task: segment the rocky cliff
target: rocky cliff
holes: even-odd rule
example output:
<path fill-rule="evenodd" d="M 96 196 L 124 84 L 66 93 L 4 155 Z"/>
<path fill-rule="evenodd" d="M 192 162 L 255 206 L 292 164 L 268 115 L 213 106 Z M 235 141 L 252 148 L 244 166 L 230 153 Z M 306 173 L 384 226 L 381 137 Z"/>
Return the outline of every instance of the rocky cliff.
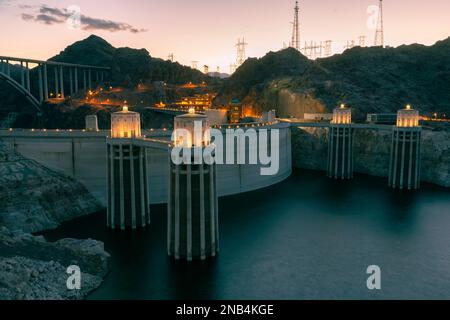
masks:
<path fill-rule="evenodd" d="M 42 237 L 36 237 L 19 231 L 13 232 L 4 227 L 0 227 L 0 300 L 37 300 L 81 299 L 100 285 L 108 270 L 108 264 L 109 254 L 104 251 L 103 243 L 93 240 L 85 240 L 65 239 L 52 243 L 48 242 Z M 76 265 L 80 267 L 81 275 L 81 290 L 69 290 L 66 284 L 68 277 L 67 266 Z"/>
<path fill-rule="evenodd" d="M 32 160 L 28 160 L 0 141 L 0 226 L 4 226 L 12 230 L 22 230 L 26 232 L 37 232 L 58 227 L 61 222 L 67 221 L 79 216 L 99 211 L 103 206 L 91 195 L 83 185 L 49 169 Z"/>
<path fill-rule="evenodd" d="M 48 169 L 34 161 L 25 158 L 0 141 L 0 299 L 81 299 L 100 285 L 108 270 L 108 262 L 109 254 L 104 251 L 103 243 L 93 240 L 64 239 L 53 243 L 48 242 L 42 237 L 36 237 L 26 232 L 36 232 L 56 228 L 63 222 L 79 216 L 98 211 L 102 208 L 99 202 L 81 184 Z M 65 269 L 71 265 L 78 265 L 82 271 L 81 290 L 67 290 L 66 283 L 68 276 Z"/>
<path fill-rule="evenodd" d="M 354 166 L 355 172 L 376 176 L 384 177 L 388 176 L 391 139 L 391 130 L 356 129 L 354 139 Z M 431 183 L 446 187 L 450 187 L 450 132 L 423 130 L 422 135 L 422 155 L 421 177 L 422 181 Z M 293 161 L 294 167 L 315 170 L 326 170 L 327 162 L 328 134 L 328 128 L 320 128 L 292 127 L 292 139 Z"/>

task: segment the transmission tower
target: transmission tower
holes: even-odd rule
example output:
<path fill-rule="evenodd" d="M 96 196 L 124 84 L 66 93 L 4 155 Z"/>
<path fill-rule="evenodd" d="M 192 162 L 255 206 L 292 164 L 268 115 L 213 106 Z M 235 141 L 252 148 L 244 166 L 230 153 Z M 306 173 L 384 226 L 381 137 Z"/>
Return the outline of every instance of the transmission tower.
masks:
<path fill-rule="evenodd" d="M 245 62 L 246 58 L 246 47 L 248 44 L 246 43 L 244 38 L 241 39 L 243 40 L 239 39 L 236 45 L 237 51 L 236 68 L 237 68 L 243 64 Z"/>
<path fill-rule="evenodd" d="M 330 40 L 326 40 L 324 43 L 324 57 L 328 57 L 332 55 L 332 41 Z"/>
<path fill-rule="evenodd" d="M 359 46 L 361 47 L 365 47 L 366 45 L 366 37 L 364 36 L 359 36 Z"/>
<path fill-rule="evenodd" d="M 354 47 L 355 47 L 355 42 L 354 40 L 350 40 L 349 42 L 348 40 L 346 46 L 344 46 L 344 50 L 351 49 Z"/>
<path fill-rule="evenodd" d="M 174 61 L 174 54 L 172 53 L 171 52 L 168 56 L 168 60 L 172 62 Z"/>
<path fill-rule="evenodd" d="M 379 12 L 377 24 L 375 39 L 375 46 L 379 46 L 384 47 L 384 36 L 383 17 L 383 0 L 380 0 L 379 3 Z"/>
<path fill-rule="evenodd" d="M 306 41 L 304 48 L 301 49 L 301 51 L 308 59 L 313 60 L 317 58 L 321 58 L 322 56 L 322 50 L 324 47 L 322 43 L 318 44 L 315 42 L 311 41 L 309 45 Z"/>
<path fill-rule="evenodd" d="M 234 73 L 236 70 L 236 65 L 234 64 L 230 64 L 229 68 L 230 66 L 230 74 Z"/>
<path fill-rule="evenodd" d="M 296 4 L 294 10 L 294 18 L 292 35 L 291 44 L 290 46 L 294 48 L 299 51 L 300 51 L 300 42 L 299 23 L 299 8 L 298 1 L 296 1 Z"/>

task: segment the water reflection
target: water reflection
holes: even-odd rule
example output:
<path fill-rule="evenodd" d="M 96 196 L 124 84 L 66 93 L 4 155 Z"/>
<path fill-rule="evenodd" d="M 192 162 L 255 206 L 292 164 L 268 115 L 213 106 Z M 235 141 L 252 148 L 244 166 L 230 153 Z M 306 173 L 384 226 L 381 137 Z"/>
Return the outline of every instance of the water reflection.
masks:
<path fill-rule="evenodd" d="M 426 185 L 418 192 L 400 192 L 388 188 L 386 179 L 360 176 L 351 181 L 336 181 L 326 178 L 323 172 L 296 171 L 289 180 L 266 189 L 219 199 L 219 212 L 221 251 L 216 259 L 195 263 L 177 262 L 166 256 L 166 205 L 160 205 L 151 207 L 152 222 L 150 227 L 137 233 L 114 232 L 106 229 L 104 213 L 78 219 L 66 224 L 57 230 L 45 233 L 50 241 L 66 237 L 98 239 L 104 241 L 106 250 L 111 253 L 111 273 L 100 288 L 90 295 L 90 299 L 301 299 L 323 298 L 328 299 L 393 298 L 438 298 L 450 290 L 450 275 L 447 249 L 450 245 L 450 192 L 446 189 Z M 365 268 L 376 261 L 386 269 L 385 290 L 375 293 L 368 291 L 365 286 Z M 410 282 L 412 274 L 415 280 Z"/>

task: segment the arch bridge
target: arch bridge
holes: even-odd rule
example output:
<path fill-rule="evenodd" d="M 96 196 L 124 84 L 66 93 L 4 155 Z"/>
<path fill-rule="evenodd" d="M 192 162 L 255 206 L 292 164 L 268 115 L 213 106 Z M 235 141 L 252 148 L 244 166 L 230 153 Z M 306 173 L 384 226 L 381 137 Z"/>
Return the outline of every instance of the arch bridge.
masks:
<path fill-rule="evenodd" d="M 39 110 L 42 103 L 50 98 L 59 98 L 64 99 L 66 94 L 72 95 L 82 90 L 86 92 L 91 89 L 94 83 L 98 84 L 104 81 L 109 74 L 110 68 L 105 67 L 77 64 L 21 58 L 4 56 L 0 56 L 0 80 L 6 81 L 11 87 L 19 92 L 23 95 Z M 31 72 L 38 75 L 30 77 Z"/>

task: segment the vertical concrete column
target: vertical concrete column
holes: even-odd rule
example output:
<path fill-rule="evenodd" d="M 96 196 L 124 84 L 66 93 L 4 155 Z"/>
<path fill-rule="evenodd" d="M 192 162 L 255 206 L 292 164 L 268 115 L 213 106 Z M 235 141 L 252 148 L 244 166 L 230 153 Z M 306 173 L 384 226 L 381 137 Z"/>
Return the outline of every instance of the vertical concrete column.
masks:
<path fill-rule="evenodd" d="M 187 213 L 186 220 L 186 250 L 187 260 L 191 262 L 193 257 L 192 252 L 192 197 L 188 196 L 186 200 L 186 209 Z M 187 193 L 189 196 L 192 192 L 192 172 L 191 167 L 189 164 L 186 169 L 186 187 Z"/>
<path fill-rule="evenodd" d="M 44 99 L 47 100 L 48 100 L 49 96 L 48 87 L 48 81 L 47 64 L 45 63 L 43 64 L 43 68 L 44 82 L 43 80 L 44 88 Z"/>
<path fill-rule="evenodd" d="M 26 62 L 26 88 L 29 93 L 31 90 L 30 75 L 29 64 L 30 63 Z"/>
<path fill-rule="evenodd" d="M 9 78 L 11 76 L 10 71 L 10 61 L 8 60 L 6 60 L 6 73 Z"/>
<path fill-rule="evenodd" d="M 58 98 L 59 94 L 59 86 L 58 73 L 58 69 L 56 65 L 54 69 L 55 86 L 55 97 Z"/>
<path fill-rule="evenodd" d="M 131 205 L 131 225 L 132 229 L 136 229 L 137 226 L 136 221 L 136 192 L 135 188 L 136 184 L 135 178 L 134 163 L 135 159 L 134 148 L 131 142 L 128 147 L 130 151 L 129 152 L 130 177 L 130 181 Z"/>
<path fill-rule="evenodd" d="M 88 69 L 88 82 L 89 90 L 92 90 L 92 80 L 91 73 L 91 69 Z"/>
<path fill-rule="evenodd" d="M 327 177 L 338 179 L 349 179 L 353 178 L 353 148 L 354 130 L 351 125 L 341 124 L 332 124 L 329 129 L 328 146 Z"/>
<path fill-rule="evenodd" d="M 167 235 L 167 247 L 168 255 L 173 257 L 177 260 L 183 259 L 189 261 L 196 259 L 205 260 L 206 258 L 216 256 L 219 250 L 218 208 L 215 169 L 215 165 L 199 164 L 173 164 L 169 156 L 170 165 L 169 180 L 169 191 L 167 223 L 168 224 Z"/>
<path fill-rule="evenodd" d="M 147 149 L 145 148 L 143 148 L 144 158 L 144 165 L 143 170 L 144 168 L 145 186 L 145 194 L 146 204 L 145 208 L 147 215 L 147 224 L 150 224 L 151 222 L 151 218 L 149 206 L 150 204 L 149 182 L 148 169 L 147 171 L 148 165 L 148 158 Z"/>
<path fill-rule="evenodd" d="M 61 98 L 64 98 L 65 95 L 64 90 L 64 81 L 63 72 L 63 68 L 64 67 L 60 66 L 60 84 Z"/>
<path fill-rule="evenodd" d="M 176 164 L 175 169 L 175 176 L 174 201 L 175 210 L 174 218 L 175 222 L 174 231 L 174 255 L 176 260 L 180 259 L 180 166 Z"/>
<path fill-rule="evenodd" d="M 145 227 L 150 220 L 149 205 L 149 200 L 146 194 L 148 190 L 145 177 L 147 173 L 145 162 L 145 148 L 135 145 L 132 140 L 128 140 L 109 138 L 107 140 L 107 150 L 108 166 L 107 171 L 108 175 L 107 186 L 108 201 L 107 206 L 107 226 L 113 229 L 126 230 L 135 230 L 139 227 Z"/>
<path fill-rule="evenodd" d="M 417 127 L 394 127 L 392 134 L 391 148 L 389 166 L 389 172 L 388 185 L 393 188 L 413 190 L 420 188 L 420 171 L 421 161 L 420 157 L 421 149 L 421 127 L 415 126 Z"/>
<path fill-rule="evenodd" d="M 146 185 L 147 181 L 145 175 L 146 177 L 147 172 L 145 172 L 144 168 L 144 161 L 145 157 L 144 154 L 145 148 L 139 148 L 139 161 L 140 165 L 139 167 L 140 197 L 140 201 L 141 213 L 140 211 L 141 219 L 141 227 L 145 227 L 145 222 L 147 218 L 146 215 L 147 210 L 146 207 L 149 203 L 146 201 L 147 195 L 147 191 L 146 193 L 147 187 Z"/>
<path fill-rule="evenodd" d="M 21 62 L 21 86 L 24 87 L 25 87 L 25 75 L 24 64 L 25 63 Z"/>
<path fill-rule="evenodd" d="M 44 98 L 43 95 L 43 78 L 42 69 L 42 65 L 39 64 L 37 70 L 38 68 L 38 80 L 39 98 L 39 102 L 42 103 Z"/>
<path fill-rule="evenodd" d="M 86 74 L 86 70 L 84 68 L 83 73 L 83 89 L 85 93 L 87 90 Z"/>
<path fill-rule="evenodd" d="M 78 89 L 78 69 L 79 68 L 75 67 L 74 72 L 74 88 L 76 94 L 79 90 Z"/>
<path fill-rule="evenodd" d="M 124 181 L 124 161 L 123 144 L 119 144 L 119 172 L 120 178 L 119 176 L 120 184 L 119 189 L 120 189 L 119 193 L 120 201 L 120 228 L 121 230 L 125 230 L 125 206 L 124 202 L 125 198 Z"/>
<path fill-rule="evenodd" d="M 172 249 L 173 245 L 172 240 L 172 214 L 173 210 L 172 203 L 172 198 L 173 200 L 172 194 L 174 193 L 173 188 L 172 177 L 173 177 L 171 160 L 170 149 L 168 152 L 168 159 L 169 167 L 168 165 L 169 173 L 168 175 L 169 179 L 168 184 L 167 205 L 167 253 L 170 257 L 171 256 L 173 251 Z"/>
<path fill-rule="evenodd" d="M 69 77 L 70 91 L 70 95 L 72 96 L 74 92 L 73 81 L 73 73 L 72 68 L 69 68 Z"/>

